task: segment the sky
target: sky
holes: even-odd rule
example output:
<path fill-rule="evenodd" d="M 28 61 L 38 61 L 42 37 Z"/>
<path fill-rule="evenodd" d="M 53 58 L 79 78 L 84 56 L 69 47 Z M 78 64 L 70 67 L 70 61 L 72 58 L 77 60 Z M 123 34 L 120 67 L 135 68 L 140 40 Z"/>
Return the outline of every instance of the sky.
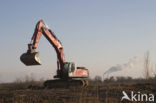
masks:
<path fill-rule="evenodd" d="M 89 69 L 90 77 L 93 78 L 97 75 L 102 76 L 108 69 L 117 65 L 121 65 L 127 63 L 132 59 L 137 56 L 139 59 L 135 65 L 127 69 L 128 68 L 110 74 L 108 75 L 117 76 L 122 76 L 143 77 L 143 63 L 144 55 L 146 51 L 150 51 L 150 58 L 152 67 L 155 68 L 156 60 L 156 46 L 155 48 L 156 40 L 156 1 L 154 0 L 46 0 L 42 1 L 36 0 L 31 1 L 29 0 L 16 0 L 12 1 L 8 0 L 0 1 L 0 45 L 1 49 L 0 54 L 0 82 L 10 82 L 14 81 L 18 79 L 23 79 L 27 76 L 32 76 L 36 79 L 52 79 L 56 72 L 57 65 L 56 62 L 56 55 L 55 51 L 48 41 L 42 36 L 37 49 L 40 53 L 40 58 L 42 62 L 42 66 L 36 66 L 28 67 L 21 63 L 19 58 L 22 53 L 26 52 L 27 48 L 27 44 L 29 43 L 35 27 L 36 23 L 42 18 L 48 26 L 53 30 L 62 43 L 64 48 L 65 55 L 66 61 L 70 61 L 75 62 L 77 66 L 84 66 Z"/>

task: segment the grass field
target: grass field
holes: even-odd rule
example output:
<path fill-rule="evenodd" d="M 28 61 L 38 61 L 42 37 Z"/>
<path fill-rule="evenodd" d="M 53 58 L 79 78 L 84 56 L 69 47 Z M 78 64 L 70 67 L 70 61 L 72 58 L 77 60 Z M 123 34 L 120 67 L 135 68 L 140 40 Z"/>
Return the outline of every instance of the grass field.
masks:
<path fill-rule="evenodd" d="M 102 82 L 103 81 L 100 81 L 90 80 L 89 85 L 88 87 L 84 88 L 65 88 L 45 89 L 41 88 L 35 89 L 27 89 L 27 86 L 31 84 L 38 85 L 43 85 L 39 82 L 29 82 L 13 83 L 9 83 L 1 84 L 0 87 L 0 103 L 138 103 L 136 102 L 130 102 L 127 100 L 125 100 L 121 102 L 121 97 L 123 96 L 122 91 L 126 91 L 126 93 L 130 94 L 131 91 L 134 91 L 135 93 L 139 92 L 148 94 L 152 93 L 152 94 L 156 95 L 156 83 L 155 79 L 144 80 L 140 79 L 135 80 L 131 79 L 124 79 L 116 81 L 115 81 L 111 79 L 108 79 Z M 143 103 L 148 103 L 146 102 L 140 102 Z"/>

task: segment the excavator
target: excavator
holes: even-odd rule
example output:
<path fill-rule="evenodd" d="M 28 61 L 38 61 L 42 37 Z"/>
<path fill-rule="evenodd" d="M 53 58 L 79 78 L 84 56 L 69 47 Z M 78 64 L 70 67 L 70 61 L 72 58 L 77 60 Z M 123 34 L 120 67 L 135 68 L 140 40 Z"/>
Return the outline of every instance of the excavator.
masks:
<path fill-rule="evenodd" d="M 43 85 L 44 85 L 45 88 L 49 88 L 64 87 L 76 87 L 74 86 L 84 87 L 88 86 L 88 80 L 87 80 L 89 76 L 89 70 L 84 67 L 76 67 L 75 63 L 73 62 L 66 62 L 65 59 L 64 50 L 62 44 L 58 38 L 56 36 L 52 30 L 45 24 L 43 20 L 41 20 L 37 22 L 33 35 L 31 39 L 31 41 L 28 45 L 28 49 L 26 53 L 23 53 L 20 57 L 21 62 L 25 64 L 26 66 L 41 65 L 41 62 L 39 58 L 39 52 L 36 52 L 37 47 L 41 36 L 43 34 L 45 37 L 54 48 L 56 52 L 57 56 L 57 69 L 56 74 L 54 77 L 54 79 L 48 80 L 45 81 Z"/>

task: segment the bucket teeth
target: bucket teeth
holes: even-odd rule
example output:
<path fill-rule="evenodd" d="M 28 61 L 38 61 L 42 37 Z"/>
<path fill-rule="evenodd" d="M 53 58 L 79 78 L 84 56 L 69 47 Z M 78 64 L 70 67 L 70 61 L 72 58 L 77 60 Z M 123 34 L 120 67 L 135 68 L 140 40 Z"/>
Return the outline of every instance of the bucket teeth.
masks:
<path fill-rule="evenodd" d="M 22 54 L 20 58 L 21 62 L 25 64 L 26 66 L 37 65 L 41 65 L 41 63 L 39 57 L 39 52 L 35 52 L 31 53 L 27 52 L 27 53 Z"/>

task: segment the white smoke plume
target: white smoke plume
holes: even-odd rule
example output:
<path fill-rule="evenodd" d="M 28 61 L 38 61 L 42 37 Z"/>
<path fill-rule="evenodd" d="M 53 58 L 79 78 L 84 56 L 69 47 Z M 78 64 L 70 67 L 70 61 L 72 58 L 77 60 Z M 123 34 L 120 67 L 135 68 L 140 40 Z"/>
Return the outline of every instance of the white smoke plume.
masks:
<path fill-rule="evenodd" d="M 104 75 L 107 74 L 109 74 L 115 72 L 120 71 L 124 69 L 128 69 L 133 68 L 135 64 L 139 61 L 139 57 L 137 56 L 133 57 L 135 58 L 130 59 L 127 63 L 123 64 L 118 64 L 115 66 L 110 67 L 105 73 L 104 71 Z"/>

